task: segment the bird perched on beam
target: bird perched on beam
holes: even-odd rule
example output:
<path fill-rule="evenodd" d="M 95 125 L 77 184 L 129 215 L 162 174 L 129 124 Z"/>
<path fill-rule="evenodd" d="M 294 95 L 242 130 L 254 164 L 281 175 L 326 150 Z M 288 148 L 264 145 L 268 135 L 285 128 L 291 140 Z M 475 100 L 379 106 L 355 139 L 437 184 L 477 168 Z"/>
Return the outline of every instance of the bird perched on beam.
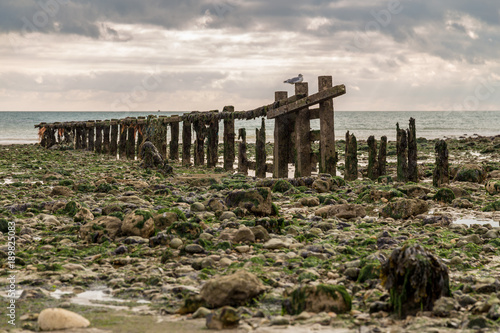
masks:
<path fill-rule="evenodd" d="M 303 80 L 303 76 L 302 74 L 298 74 L 298 77 L 295 77 L 284 81 L 284 83 L 294 84 L 299 83 L 301 83 Z"/>

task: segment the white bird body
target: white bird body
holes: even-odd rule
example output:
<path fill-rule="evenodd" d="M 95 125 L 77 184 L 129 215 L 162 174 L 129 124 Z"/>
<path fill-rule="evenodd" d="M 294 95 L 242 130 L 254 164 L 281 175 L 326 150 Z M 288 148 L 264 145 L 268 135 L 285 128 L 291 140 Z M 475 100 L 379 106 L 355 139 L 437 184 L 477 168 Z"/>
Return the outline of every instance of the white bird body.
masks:
<path fill-rule="evenodd" d="M 298 77 L 295 77 L 284 81 L 284 83 L 294 84 L 303 82 L 303 75 L 301 74 L 299 74 Z"/>

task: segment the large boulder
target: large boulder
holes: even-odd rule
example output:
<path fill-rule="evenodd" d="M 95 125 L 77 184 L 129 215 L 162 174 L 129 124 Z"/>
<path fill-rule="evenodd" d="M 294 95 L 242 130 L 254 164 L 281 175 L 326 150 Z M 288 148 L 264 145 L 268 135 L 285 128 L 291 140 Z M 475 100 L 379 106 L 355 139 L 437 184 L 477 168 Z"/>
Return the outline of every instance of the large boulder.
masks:
<path fill-rule="evenodd" d="M 467 164 L 459 167 L 454 179 L 456 181 L 465 182 L 482 183 L 485 181 L 487 174 L 483 167 L 481 165 L 471 164 Z"/>
<path fill-rule="evenodd" d="M 349 312 L 352 306 L 351 298 L 343 285 L 324 285 L 320 284 L 315 286 L 301 286 L 291 292 L 283 302 L 283 311 L 294 316 L 305 311 L 314 313 L 327 312 L 334 312 L 338 314 Z"/>
<path fill-rule="evenodd" d="M 353 218 L 362 217 L 366 216 L 366 211 L 364 207 L 360 205 L 354 204 L 342 204 L 338 205 L 329 205 L 316 210 L 315 215 L 320 216 L 324 218 L 329 218 L 333 217 L 349 219 Z"/>
<path fill-rule="evenodd" d="M 251 189 L 244 191 L 234 191 L 229 193 L 225 201 L 227 206 L 233 208 L 238 207 L 242 209 L 245 209 L 251 213 L 261 216 L 267 216 L 273 213 L 271 190 L 270 188 L 262 187 L 258 187 L 260 188 Z"/>
<path fill-rule="evenodd" d="M 391 217 L 395 219 L 405 219 L 417 215 L 422 214 L 427 212 L 429 208 L 427 202 L 419 199 L 399 199 L 386 205 L 382 209 L 381 215 L 384 217 Z"/>
<path fill-rule="evenodd" d="M 154 233 L 155 229 L 155 224 L 153 219 L 151 213 L 138 210 L 134 212 L 131 212 L 125 216 L 122 226 L 122 231 L 123 235 L 128 236 L 139 236 L 143 238 L 147 238 L 151 237 Z"/>
<path fill-rule="evenodd" d="M 85 328 L 89 326 L 90 322 L 85 318 L 80 315 L 70 311 L 64 309 L 58 308 L 49 308 L 44 310 L 39 314 L 38 319 L 38 324 L 41 331 L 49 331 L 69 329 L 80 328 Z"/>
<path fill-rule="evenodd" d="M 261 281 L 254 275 L 244 270 L 240 270 L 233 274 L 216 278 L 208 281 L 202 288 L 200 293 L 203 300 L 212 307 L 219 307 L 227 305 L 232 306 L 238 306 L 246 304 L 248 302 L 265 291 L 265 287 Z"/>
<path fill-rule="evenodd" d="M 89 242 L 95 242 L 99 243 L 104 235 L 112 240 L 121 235 L 122 222 L 119 218 L 112 216 L 102 216 L 93 221 L 89 222 L 80 228 L 80 234 L 81 238 Z"/>

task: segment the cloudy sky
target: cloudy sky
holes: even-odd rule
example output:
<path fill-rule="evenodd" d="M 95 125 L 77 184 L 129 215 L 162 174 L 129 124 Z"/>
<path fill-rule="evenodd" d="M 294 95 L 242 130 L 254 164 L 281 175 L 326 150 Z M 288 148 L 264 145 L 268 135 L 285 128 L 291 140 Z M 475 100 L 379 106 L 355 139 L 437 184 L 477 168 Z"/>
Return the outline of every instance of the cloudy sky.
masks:
<path fill-rule="evenodd" d="M 0 111 L 19 110 L 92 111 L 139 111 L 143 110 L 182 111 L 221 109 L 225 105 L 234 105 L 237 110 L 251 109 L 272 102 L 276 90 L 287 90 L 293 95 L 293 86 L 283 84 L 283 80 L 302 73 L 309 84 L 310 93 L 316 92 L 318 75 L 333 75 L 335 84 L 346 84 L 348 94 L 335 100 L 336 110 L 500 110 L 500 8 L 497 0 L 403 0 L 399 1 L 373 0 L 107 0 L 1 0 L 0 8 Z"/>

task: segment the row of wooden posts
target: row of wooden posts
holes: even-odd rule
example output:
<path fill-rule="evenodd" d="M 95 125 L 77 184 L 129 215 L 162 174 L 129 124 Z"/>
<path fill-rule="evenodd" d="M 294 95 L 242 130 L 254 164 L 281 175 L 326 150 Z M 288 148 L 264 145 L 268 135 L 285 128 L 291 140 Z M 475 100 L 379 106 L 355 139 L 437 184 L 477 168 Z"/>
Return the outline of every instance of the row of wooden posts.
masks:
<path fill-rule="evenodd" d="M 344 85 L 332 86 L 332 76 L 320 76 L 318 80 L 319 92 L 309 96 L 307 82 L 295 84 L 295 95 L 289 98 L 286 92 L 275 92 L 275 102 L 249 111 L 235 111 L 234 106 L 225 106 L 223 111 L 193 112 L 179 116 L 155 116 L 82 122 L 42 123 L 38 125 L 41 145 L 48 148 L 56 144 L 73 144 L 75 149 L 84 149 L 125 159 L 134 159 L 138 156 L 141 143 L 147 140 L 151 141 L 158 149 L 162 156 L 172 161 L 179 161 L 180 124 L 182 123 L 182 164 L 187 166 L 192 164 L 192 151 L 194 156 L 193 161 L 195 166 L 215 167 L 218 163 L 219 145 L 219 125 L 222 120 L 224 126 L 223 141 L 223 166 L 225 170 L 232 171 L 235 163 L 235 119 L 246 120 L 262 118 L 261 129 L 256 129 L 255 162 L 247 160 L 247 150 L 246 129 L 240 128 L 238 134 L 239 146 L 237 170 L 247 175 L 249 169 L 254 170 L 257 177 L 265 178 L 267 173 L 272 173 L 274 178 L 287 178 L 289 163 L 295 164 L 295 177 L 307 177 L 319 163 L 319 173 L 336 175 L 338 157 L 335 147 L 333 99 L 346 93 Z M 418 181 L 415 119 L 411 118 L 408 130 L 400 129 L 397 124 L 397 181 Z M 386 174 L 387 137 L 382 136 L 377 155 L 377 142 L 372 135 L 368 140 L 368 177 L 374 180 Z M 357 142 L 355 136 L 347 131 L 346 138 L 344 179 L 353 180 L 358 178 Z M 275 119 L 274 134 L 273 163 L 267 165 L 265 123 L 266 119 Z M 311 131 L 310 123 L 311 119 L 320 119 L 320 131 Z M 312 153 L 311 143 L 319 141 L 319 153 Z M 167 133 L 170 127 L 170 142 L 167 142 Z M 195 134 L 194 149 L 192 139 L 193 130 Z M 319 103 L 319 108 L 309 108 Z"/>

